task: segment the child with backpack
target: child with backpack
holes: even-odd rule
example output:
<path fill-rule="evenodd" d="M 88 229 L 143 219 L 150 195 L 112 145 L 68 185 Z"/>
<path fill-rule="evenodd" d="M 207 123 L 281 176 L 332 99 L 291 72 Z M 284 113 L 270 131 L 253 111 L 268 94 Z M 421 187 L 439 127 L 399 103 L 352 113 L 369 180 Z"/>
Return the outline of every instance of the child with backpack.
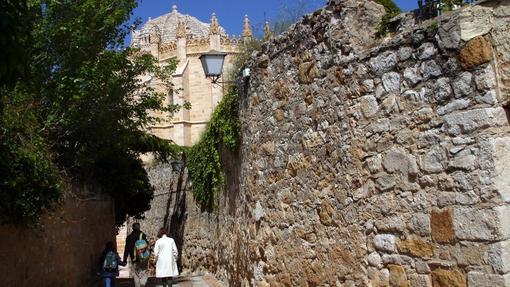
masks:
<path fill-rule="evenodd" d="M 132 224 L 133 231 L 127 236 L 124 253 L 123 263 L 127 263 L 128 256 L 130 259 L 130 273 L 133 277 L 135 287 L 145 287 L 148 279 L 148 265 L 150 256 L 149 243 L 145 234 L 140 229 L 140 224 L 136 222 Z"/>
<path fill-rule="evenodd" d="M 115 287 L 115 279 L 119 274 L 119 265 L 124 266 L 124 265 L 114 246 L 113 242 L 110 241 L 106 243 L 105 248 L 102 253 L 99 262 L 99 274 L 104 280 L 104 287 Z"/>

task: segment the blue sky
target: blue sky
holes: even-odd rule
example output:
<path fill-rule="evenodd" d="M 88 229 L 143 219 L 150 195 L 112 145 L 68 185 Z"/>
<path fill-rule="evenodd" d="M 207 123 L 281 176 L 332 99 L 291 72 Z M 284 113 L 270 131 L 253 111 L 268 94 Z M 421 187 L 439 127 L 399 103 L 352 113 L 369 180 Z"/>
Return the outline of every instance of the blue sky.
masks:
<path fill-rule="evenodd" d="M 149 17 L 155 18 L 163 14 L 171 12 L 173 3 L 178 6 L 178 10 L 182 13 L 191 15 L 206 23 L 210 22 L 211 13 L 214 12 L 217 14 L 220 24 L 226 29 L 229 34 L 238 35 L 242 33 L 242 26 L 244 15 L 248 14 L 252 24 L 256 27 L 261 27 L 266 19 L 270 21 L 278 17 L 281 7 L 286 5 L 291 6 L 297 2 L 296 0 L 141 0 L 139 6 L 134 12 L 134 16 L 142 18 L 142 22 L 146 22 Z M 409 10 L 417 7 L 416 0 L 395 0 L 402 10 Z M 327 0 L 306 0 L 309 10 L 312 11 L 324 6 Z"/>

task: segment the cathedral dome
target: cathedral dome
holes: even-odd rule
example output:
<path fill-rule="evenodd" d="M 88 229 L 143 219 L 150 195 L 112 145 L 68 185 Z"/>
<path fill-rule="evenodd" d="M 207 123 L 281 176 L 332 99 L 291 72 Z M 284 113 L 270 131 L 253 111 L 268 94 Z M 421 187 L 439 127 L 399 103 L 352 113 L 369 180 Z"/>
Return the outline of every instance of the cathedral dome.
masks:
<path fill-rule="evenodd" d="M 172 13 L 165 14 L 154 19 L 149 19 L 149 21 L 142 26 L 140 30 L 136 32 L 133 41 L 133 45 L 138 42 L 136 38 L 143 35 L 152 34 L 158 35 L 162 44 L 173 42 L 176 40 L 177 28 L 179 21 L 183 21 L 186 28 L 186 34 L 194 38 L 201 38 L 208 37 L 210 28 L 210 24 L 204 23 L 192 16 L 179 13 L 176 6 L 174 4 Z M 225 31 L 221 26 L 219 29 L 221 35 L 226 35 Z"/>

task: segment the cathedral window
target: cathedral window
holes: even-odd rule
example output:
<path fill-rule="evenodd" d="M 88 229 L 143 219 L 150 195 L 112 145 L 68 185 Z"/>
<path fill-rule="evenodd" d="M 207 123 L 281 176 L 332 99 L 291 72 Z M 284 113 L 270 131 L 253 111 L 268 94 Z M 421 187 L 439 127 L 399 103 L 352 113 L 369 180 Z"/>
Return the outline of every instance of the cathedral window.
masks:
<path fill-rule="evenodd" d="M 168 101 L 169 105 L 174 105 L 174 94 L 173 89 L 169 89 L 167 97 L 168 97 Z"/>

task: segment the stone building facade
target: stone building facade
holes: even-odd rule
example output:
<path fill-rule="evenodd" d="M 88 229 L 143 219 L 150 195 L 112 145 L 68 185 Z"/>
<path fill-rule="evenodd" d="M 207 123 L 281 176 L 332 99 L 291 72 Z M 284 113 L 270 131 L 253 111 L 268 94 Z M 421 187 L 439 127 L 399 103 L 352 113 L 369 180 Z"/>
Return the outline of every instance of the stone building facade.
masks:
<path fill-rule="evenodd" d="M 168 114 L 159 114 L 161 121 L 158 125 L 150 127 L 151 132 L 161 138 L 169 139 L 182 146 L 190 146 L 198 141 L 224 91 L 223 84 L 212 84 L 210 79 L 206 78 L 199 58 L 203 54 L 212 50 L 226 54 L 222 77 L 219 82 L 227 80 L 223 77 L 229 74 L 232 67 L 235 55 L 239 52 L 241 44 L 252 37 L 252 32 L 248 16 L 244 15 L 243 34 L 239 37 L 228 35 L 213 12 L 210 23 L 204 23 L 193 16 L 182 14 L 177 10 L 177 6 L 173 5 L 171 12 L 147 21 L 140 29 L 132 34 L 131 46 L 138 48 L 143 52 L 152 54 L 162 66 L 167 65 L 170 60 L 176 59 L 178 63 L 177 68 L 172 78 L 171 89 L 166 84 L 147 76 L 141 80 L 148 81 L 154 89 L 167 95 L 164 103 L 182 105 L 186 102 L 191 103 L 191 109 L 187 110 L 183 108 L 172 117 Z M 174 175 L 169 165 L 158 169 L 147 167 L 149 175 L 152 179 L 152 183 L 156 188 L 153 201 L 151 203 L 152 209 L 145 214 L 146 220 L 141 221 L 143 229 L 149 236 L 155 238 L 159 229 L 168 217 L 167 206 L 175 195 L 173 191 L 177 186 L 177 181 L 172 181 Z M 125 238 L 131 230 L 132 219 L 118 231 L 117 242 L 119 252 L 123 253 Z M 150 164 L 151 156 L 143 156 L 144 161 Z"/>
<path fill-rule="evenodd" d="M 161 65 L 166 65 L 170 59 L 177 59 L 178 65 L 172 80 L 173 87 L 169 88 L 164 84 L 148 76 L 143 79 L 151 84 L 156 90 L 167 94 L 166 104 L 183 104 L 187 102 L 191 103 L 191 109 L 182 109 L 172 117 L 166 114 L 160 114 L 162 122 L 155 126 L 151 127 L 151 131 L 159 137 L 172 140 L 179 145 L 190 146 L 198 140 L 211 116 L 213 111 L 223 94 L 223 86 L 219 84 L 212 84 L 210 79 L 206 78 L 199 58 L 203 54 L 212 50 L 227 53 L 223 75 L 228 74 L 231 69 L 234 55 L 238 53 L 240 43 L 251 36 L 251 30 L 247 16 L 245 18 L 245 28 L 242 37 L 232 37 L 227 35 L 224 29 L 220 25 L 216 16 L 213 12 L 211 23 L 204 23 L 189 15 L 180 14 L 174 4 L 171 12 L 153 19 L 149 19 L 139 30 L 133 33 L 131 45 L 153 55 Z M 222 77 L 219 81 L 225 81 Z"/>
<path fill-rule="evenodd" d="M 218 211 L 212 213 L 202 212 L 195 204 L 190 193 L 184 198 L 186 206 L 179 230 L 181 237 L 182 268 L 212 272 L 228 286 L 385 286 L 440 287 L 510 286 L 510 186 L 509 182 L 510 126 L 508 119 L 508 70 L 510 50 L 510 0 L 485 1 L 422 24 L 413 23 L 413 17 L 402 17 L 395 33 L 381 40 L 375 37 L 378 24 L 385 13 L 383 7 L 370 0 L 331 0 L 325 8 L 305 17 L 281 37 L 271 40 L 249 63 L 252 75 L 241 97 L 242 139 L 238 172 L 239 185 L 227 188 L 221 195 Z"/>

